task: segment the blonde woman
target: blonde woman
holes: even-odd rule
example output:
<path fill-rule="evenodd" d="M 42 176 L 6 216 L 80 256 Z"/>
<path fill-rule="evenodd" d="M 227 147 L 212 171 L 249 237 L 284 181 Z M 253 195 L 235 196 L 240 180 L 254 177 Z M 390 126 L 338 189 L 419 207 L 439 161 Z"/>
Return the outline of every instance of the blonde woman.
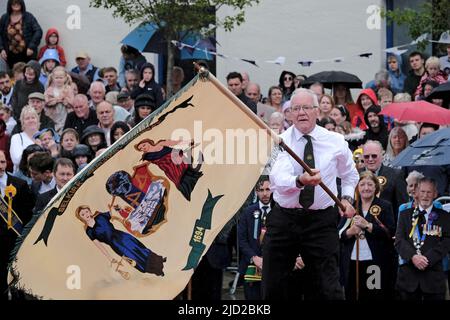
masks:
<path fill-rule="evenodd" d="M 18 171 L 18 168 L 24 149 L 30 145 L 35 144 L 35 141 L 33 137 L 39 130 L 40 124 L 39 117 L 37 113 L 33 107 L 26 105 L 21 112 L 20 119 L 22 131 L 19 133 L 15 134 L 11 137 L 11 141 L 10 152 L 11 159 L 14 165 L 14 172 Z"/>
<path fill-rule="evenodd" d="M 389 135 L 388 142 L 386 150 L 383 161 L 383 165 L 393 167 L 392 164 L 398 154 L 402 152 L 409 144 L 407 135 L 405 131 L 400 127 L 394 127 L 391 131 Z"/>

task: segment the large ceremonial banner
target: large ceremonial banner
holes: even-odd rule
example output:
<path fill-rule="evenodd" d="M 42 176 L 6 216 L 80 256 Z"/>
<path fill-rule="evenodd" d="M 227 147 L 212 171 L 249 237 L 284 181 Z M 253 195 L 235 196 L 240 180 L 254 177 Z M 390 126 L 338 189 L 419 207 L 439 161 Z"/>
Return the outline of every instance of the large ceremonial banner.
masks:
<path fill-rule="evenodd" d="M 263 169 L 272 149 L 271 133 L 265 130 L 265 125 L 211 75 L 198 76 L 180 93 L 118 141 L 75 177 L 49 204 L 42 215 L 26 227 L 24 239 L 10 268 L 11 285 L 39 299 L 172 299 L 184 289 L 200 259 L 224 225 L 230 220 L 244 202 Z"/>

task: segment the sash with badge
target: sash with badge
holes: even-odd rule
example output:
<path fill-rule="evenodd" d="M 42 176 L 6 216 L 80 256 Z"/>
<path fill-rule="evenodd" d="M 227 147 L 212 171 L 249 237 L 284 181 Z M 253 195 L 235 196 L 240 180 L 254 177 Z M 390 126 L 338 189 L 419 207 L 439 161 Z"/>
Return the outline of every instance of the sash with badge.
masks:
<path fill-rule="evenodd" d="M 265 225 L 267 213 L 260 220 L 261 210 L 259 209 L 253 212 L 254 221 L 253 238 L 254 239 L 259 241 L 260 245 L 262 245 L 265 234 L 267 230 Z M 244 281 L 250 282 L 261 281 L 262 277 L 262 273 L 260 269 L 259 269 L 251 262 L 247 268 L 246 272 L 244 276 Z M 258 229 L 260 229 L 260 235 L 258 239 Z"/>
<path fill-rule="evenodd" d="M 11 230 L 15 232 L 19 236 L 20 236 L 23 228 L 23 224 L 21 220 L 17 214 L 16 214 L 12 208 L 12 204 L 13 198 L 17 192 L 16 188 L 12 185 L 10 185 L 5 188 L 4 193 L 5 191 L 5 196 L 8 200 L 7 204 L 4 198 L 0 196 L 0 215 L 2 219 L 7 225 L 7 230 Z"/>
<path fill-rule="evenodd" d="M 427 235 L 432 236 L 442 237 L 442 227 L 437 225 L 433 224 L 438 217 L 437 213 L 433 211 L 430 212 L 428 216 L 428 220 L 422 225 L 419 224 L 419 220 L 422 213 L 419 210 L 418 205 L 414 209 L 412 216 L 412 227 L 410 232 L 409 237 L 413 239 L 413 243 L 417 254 L 421 256 L 421 248 L 424 244 Z"/>

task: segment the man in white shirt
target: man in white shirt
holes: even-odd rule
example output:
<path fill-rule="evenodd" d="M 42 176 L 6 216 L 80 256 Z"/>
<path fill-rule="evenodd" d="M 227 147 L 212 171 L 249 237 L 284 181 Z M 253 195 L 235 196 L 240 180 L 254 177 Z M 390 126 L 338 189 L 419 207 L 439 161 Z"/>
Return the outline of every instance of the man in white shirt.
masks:
<path fill-rule="evenodd" d="M 343 293 L 339 281 L 338 259 L 339 243 L 337 226 L 338 212 L 334 205 L 334 201 L 318 186 L 321 181 L 335 194 L 337 195 L 336 178 L 340 177 L 342 181 L 343 204 L 346 210 L 340 214 L 350 218 L 356 213 L 352 206 L 354 191 L 359 178 L 350 150 L 342 135 L 327 130 L 316 125 L 318 103 L 316 95 L 309 90 L 299 89 L 291 97 L 291 105 L 294 125 L 281 134 L 283 141 L 313 169 L 313 176 L 309 175 L 286 151 L 280 153 L 272 169 L 270 177 L 274 200 L 276 204 L 267 220 L 267 231 L 263 251 L 263 299 L 289 299 L 288 287 L 289 275 L 300 253 L 304 263 L 305 299 L 327 299 L 332 300 L 343 299 Z"/>

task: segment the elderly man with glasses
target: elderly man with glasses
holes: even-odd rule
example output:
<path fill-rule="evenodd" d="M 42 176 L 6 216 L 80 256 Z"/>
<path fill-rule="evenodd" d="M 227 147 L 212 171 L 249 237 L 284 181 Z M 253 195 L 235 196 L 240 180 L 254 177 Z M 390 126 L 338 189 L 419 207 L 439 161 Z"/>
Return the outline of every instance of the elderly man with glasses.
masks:
<path fill-rule="evenodd" d="M 383 148 L 380 142 L 372 140 L 368 140 L 363 147 L 363 159 L 366 170 L 370 170 L 377 176 L 380 183 L 381 189 L 380 199 L 385 200 L 391 203 L 394 211 L 395 222 L 397 223 L 398 209 L 401 204 L 408 202 L 408 197 L 406 185 L 403 172 L 399 169 L 390 168 L 382 164 L 383 158 Z"/>
<path fill-rule="evenodd" d="M 304 265 L 304 280 L 305 300 L 336 300 L 343 299 L 343 293 L 339 281 L 338 259 L 339 243 L 337 226 L 338 210 L 329 196 L 318 184 L 322 181 L 335 194 L 337 194 L 336 178 L 340 176 L 343 196 L 342 203 L 345 207 L 345 212 L 339 212 L 349 218 L 353 216 L 355 211 L 352 205 L 355 188 L 359 180 L 351 152 L 343 136 L 316 125 L 318 104 L 316 95 L 312 91 L 304 89 L 297 89 L 291 99 L 291 108 L 293 116 L 293 125 L 281 134 L 282 140 L 312 168 L 313 175 L 308 174 L 286 151 L 280 152 L 270 174 L 271 188 L 273 192 L 273 198 L 276 203 L 267 219 L 267 231 L 263 248 L 263 272 L 262 283 L 264 299 L 286 300 L 293 297 L 297 288 L 292 288 L 291 272 L 298 256 L 301 255 Z"/>

